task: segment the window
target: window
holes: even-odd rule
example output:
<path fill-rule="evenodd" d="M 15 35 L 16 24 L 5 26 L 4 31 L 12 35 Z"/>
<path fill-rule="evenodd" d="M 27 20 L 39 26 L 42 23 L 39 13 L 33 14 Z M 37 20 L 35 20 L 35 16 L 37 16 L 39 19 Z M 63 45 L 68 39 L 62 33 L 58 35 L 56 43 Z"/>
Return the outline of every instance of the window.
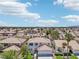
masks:
<path fill-rule="evenodd" d="M 33 46 L 33 43 L 29 43 L 30 46 Z"/>
<path fill-rule="evenodd" d="M 39 43 L 35 43 L 36 47 L 38 44 Z"/>

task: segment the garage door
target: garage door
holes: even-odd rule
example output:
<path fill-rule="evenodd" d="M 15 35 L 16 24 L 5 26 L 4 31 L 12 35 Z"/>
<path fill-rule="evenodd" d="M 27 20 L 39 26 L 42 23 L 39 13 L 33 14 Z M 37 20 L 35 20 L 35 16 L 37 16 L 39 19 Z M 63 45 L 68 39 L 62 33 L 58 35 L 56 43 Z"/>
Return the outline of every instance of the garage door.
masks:
<path fill-rule="evenodd" d="M 51 54 L 38 54 L 38 59 L 52 59 L 53 55 Z"/>
<path fill-rule="evenodd" d="M 52 57 L 47 57 L 43 56 L 45 57 L 38 57 L 38 59 L 52 59 Z"/>

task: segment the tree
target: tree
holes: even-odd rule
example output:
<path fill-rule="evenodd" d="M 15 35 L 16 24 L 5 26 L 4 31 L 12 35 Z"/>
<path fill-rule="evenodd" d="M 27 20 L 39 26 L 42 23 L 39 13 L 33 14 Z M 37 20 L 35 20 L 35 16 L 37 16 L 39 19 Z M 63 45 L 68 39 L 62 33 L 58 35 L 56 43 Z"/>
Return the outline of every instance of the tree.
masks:
<path fill-rule="evenodd" d="M 28 51 L 27 47 L 24 43 L 24 45 L 22 45 L 20 53 L 22 56 L 22 57 L 26 57 L 24 56 L 27 55 Z"/>
<path fill-rule="evenodd" d="M 51 36 L 52 40 L 51 38 L 52 42 L 54 40 L 52 39 L 57 40 L 59 37 L 59 32 L 56 30 L 48 30 L 47 29 L 46 34 L 48 37 L 50 35 L 49 39 Z"/>
<path fill-rule="evenodd" d="M 51 30 L 47 30 L 45 31 L 47 36 L 50 34 L 51 34 Z"/>
<path fill-rule="evenodd" d="M 21 48 L 21 49 L 20 53 L 23 59 L 32 59 L 32 56 L 30 51 L 26 45 L 25 43 Z"/>
<path fill-rule="evenodd" d="M 54 30 L 52 31 L 51 32 L 51 37 L 56 40 L 59 38 L 59 32 L 55 30 Z"/>
<path fill-rule="evenodd" d="M 59 37 L 59 32 L 55 30 L 51 30 L 51 34 L 50 32 L 51 39 L 50 37 L 51 41 L 51 43 L 54 49 L 55 49 L 55 44 L 54 40 L 57 40 Z"/>
<path fill-rule="evenodd" d="M 48 30 L 47 31 L 46 33 L 49 38 L 51 42 L 52 52 L 53 53 L 53 47 L 55 50 L 55 43 L 54 40 L 57 40 L 59 37 L 59 32 L 55 30 L 50 30 L 52 29 Z M 55 51 L 54 49 L 54 53 Z"/>
<path fill-rule="evenodd" d="M 68 48 L 69 46 L 69 42 L 75 38 L 69 33 L 65 33 L 65 39 L 67 42 L 67 59 L 69 59 L 68 53 L 69 54 Z"/>
<path fill-rule="evenodd" d="M 18 59 L 16 51 L 11 50 L 9 51 L 4 52 L 1 54 L 1 58 L 4 59 Z"/>
<path fill-rule="evenodd" d="M 63 59 L 64 59 L 64 50 L 67 45 L 65 41 L 63 44 L 62 42 L 62 47 Z"/>

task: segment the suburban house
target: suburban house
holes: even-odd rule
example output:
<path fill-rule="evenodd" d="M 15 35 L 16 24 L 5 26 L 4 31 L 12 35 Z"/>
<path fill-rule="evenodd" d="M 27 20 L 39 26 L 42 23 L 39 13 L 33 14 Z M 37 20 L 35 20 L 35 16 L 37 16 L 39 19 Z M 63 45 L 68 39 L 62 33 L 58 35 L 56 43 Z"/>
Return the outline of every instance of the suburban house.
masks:
<path fill-rule="evenodd" d="M 77 37 L 79 37 L 79 30 L 75 30 L 74 32 Z"/>
<path fill-rule="evenodd" d="M 63 45 L 61 44 L 66 43 L 66 40 L 54 40 L 55 44 L 55 52 L 59 52 L 59 50 L 61 50 Z M 65 50 L 65 52 L 66 52 L 66 51 Z"/>
<path fill-rule="evenodd" d="M 45 37 L 46 34 L 44 33 L 28 33 L 27 36 L 30 37 L 41 37 L 39 36 L 44 37 Z"/>
<path fill-rule="evenodd" d="M 78 52 L 79 54 L 79 44 L 74 40 L 72 40 L 69 42 L 69 46 L 71 46 L 73 53 L 74 53 Z M 59 52 L 59 48 L 61 50 L 63 46 L 63 43 L 67 43 L 67 41 L 65 40 L 55 40 L 55 46 L 56 52 Z M 64 52 L 66 53 L 67 52 L 67 48 L 66 46 Z"/>
<path fill-rule="evenodd" d="M 11 30 L 10 31 L 6 30 L 0 30 L 0 35 L 8 37 L 11 37 L 15 35 L 17 33 L 15 31 Z"/>
<path fill-rule="evenodd" d="M 20 51 L 20 48 L 18 46 L 15 45 L 8 47 L 1 51 L 11 51 L 9 50 L 18 51 L 16 52 Z"/>
<path fill-rule="evenodd" d="M 50 39 L 43 37 L 34 37 L 36 38 L 32 38 L 27 41 L 27 44 L 32 53 L 34 53 L 36 49 L 40 46 L 45 45 L 51 46 Z"/>
<path fill-rule="evenodd" d="M 79 43 L 78 45 L 77 41 L 73 40 L 71 41 L 70 41 L 69 45 L 71 46 L 74 54 L 78 54 L 79 56 Z"/>
<path fill-rule="evenodd" d="M 22 31 L 18 31 L 17 33 L 17 37 L 23 37 L 24 35 L 24 31 L 20 30 Z"/>
<path fill-rule="evenodd" d="M 0 41 L 0 44 L 4 45 L 4 49 L 9 47 L 13 45 L 16 45 L 20 47 L 26 40 L 27 39 L 13 37 L 9 37 L 11 38 L 7 38 L 5 39 Z"/>
<path fill-rule="evenodd" d="M 53 56 L 54 51 L 55 50 L 50 47 L 46 45 L 43 45 L 37 48 L 38 53 L 38 57 L 51 56 Z M 53 50 L 53 51 L 52 52 L 52 50 Z"/>

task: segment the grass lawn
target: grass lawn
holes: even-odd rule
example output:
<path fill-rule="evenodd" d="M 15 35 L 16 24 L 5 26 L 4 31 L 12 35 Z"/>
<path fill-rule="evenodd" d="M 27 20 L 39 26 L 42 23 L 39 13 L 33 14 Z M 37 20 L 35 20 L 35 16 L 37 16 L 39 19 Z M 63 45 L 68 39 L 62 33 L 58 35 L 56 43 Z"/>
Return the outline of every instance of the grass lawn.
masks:
<path fill-rule="evenodd" d="M 69 57 L 71 58 L 69 59 L 78 59 L 77 56 L 73 55 Z"/>
<path fill-rule="evenodd" d="M 56 56 L 56 59 L 63 59 L 63 56 Z"/>

